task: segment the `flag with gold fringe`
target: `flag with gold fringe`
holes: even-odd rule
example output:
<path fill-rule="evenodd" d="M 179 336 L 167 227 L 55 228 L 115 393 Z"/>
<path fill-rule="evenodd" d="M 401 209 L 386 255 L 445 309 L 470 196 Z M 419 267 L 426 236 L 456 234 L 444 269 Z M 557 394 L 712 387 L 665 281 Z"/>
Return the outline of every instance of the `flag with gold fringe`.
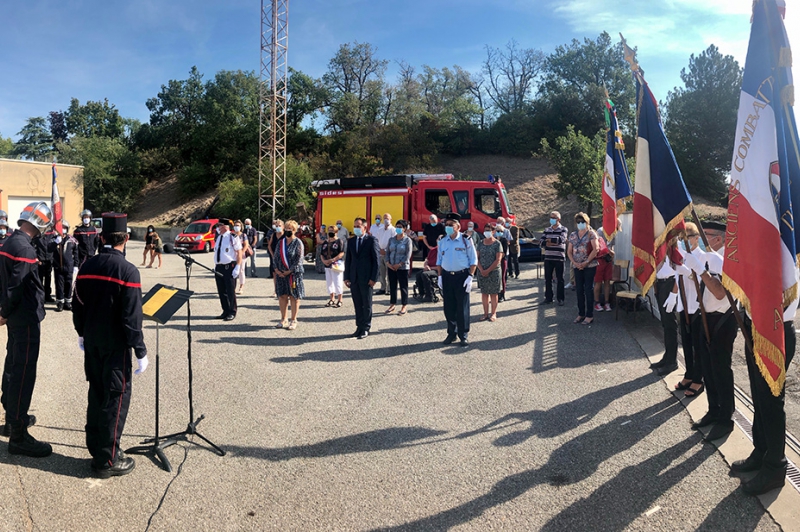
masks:
<path fill-rule="evenodd" d="M 617 230 L 617 216 L 618 210 L 624 211 L 624 201 L 632 195 L 629 175 L 624 152 L 625 147 L 617 119 L 616 110 L 613 102 L 607 98 L 605 108 L 606 130 L 607 140 L 602 189 L 603 216 L 602 221 L 603 232 L 609 242 L 613 238 Z"/>

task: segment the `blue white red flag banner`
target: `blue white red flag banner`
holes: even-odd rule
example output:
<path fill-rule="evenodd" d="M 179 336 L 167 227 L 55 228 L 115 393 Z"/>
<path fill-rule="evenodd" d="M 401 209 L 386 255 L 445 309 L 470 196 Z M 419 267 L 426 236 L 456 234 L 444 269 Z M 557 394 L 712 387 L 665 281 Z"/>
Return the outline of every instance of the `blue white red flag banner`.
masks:
<path fill-rule="evenodd" d="M 62 235 L 62 208 L 57 185 L 57 171 L 55 161 L 52 165 L 52 183 L 51 204 L 51 208 L 53 219 L 54 229 L 57 235 Z"/>
<path fill-rule="evenodd" d="M 637 87 L 637 110 L 638 124 L 636 154 L 636 173 L 634 197 L 632 240 L 634 260 L 634 276 L 644 295 L 654 283 L 657 265 L 669 250 L 667 244 L 684 229 L 684 217 L 691 212 L 692 200 L 686 188 L 680 171 L 662 126 L 656 101 L 638 66 L 634 71 Z"/>
<path fill-rule="evenodd" d="M 615 106 L 611 100 L 607 98 L 605 111 L 607 143 L 602 186 L 603 214 L 602 226 L 607 242 L 613 238 L 617 230 L 617 210 L 624 211 L 624 201 L 632 195 L 629 174 L 624 153 L 625 148 L 621 131 L 618 124 Z"/>
<path fill-rule="evenodd" d="M 797 235 L 794 229 L 792 205 L 798 198 L 800 187 L 791 188 L 791 183 L 800 183 L 800 151 L 793 109 L 793 88 L 791 72 L 791 51 L 777 0 L 758 0 L 754 2 L 751 32 L 743 79 L 732 163 L 723 272 L 723 284 L 745 307 L 752 320 L 751 332 L 756 363 L 775 396 L 781 393 L 785 380 L 785 341 L 783 323 L 783 310 L 797 298 Z"/>

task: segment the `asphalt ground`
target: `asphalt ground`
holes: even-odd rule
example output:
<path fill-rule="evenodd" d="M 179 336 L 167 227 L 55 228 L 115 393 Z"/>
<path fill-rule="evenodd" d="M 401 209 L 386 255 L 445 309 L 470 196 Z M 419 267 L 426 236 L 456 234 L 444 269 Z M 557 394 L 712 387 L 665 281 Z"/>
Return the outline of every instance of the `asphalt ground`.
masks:
<path fill-rule="evenodd" d="M 258 252 L 260 278 L 248 279 L 235 322 L 213 320 L 221 311 L 211 274 L 195 266 L 191 281 L 195 415 L 206 415 L 197 430 L 228 452 L 221 458 L 204 446 L 183 441 L 165 451 L 176 470 L 168 474 L 144 456 L 130 475 L 101 481 L 91 477 L 83 430 L 87 386 L 70 314 L 47 311 L 32 411 L 40 421 L 31 433 L 54 445 L 54 454 L 45 460 L 10 456 L 0 443 L 0 530 L 506 530 L 780 530 L 758 500 L 742 494 L 719 453 L 690 429 L 687 410 L 648 368 L 644 352 L 625 327 L 640 327 L 600 312 L 592 326 L 572 325 L 576 309 L 572 291 L 565 307 L 539 306 L 543 281 L 536 279 L 532 265 L 523 265 L 522 279 L 509 281 L 508 301 L 501 304 L 498 322 L 479 322 L 479 294 L 472 294 L 471 346 L 441 346 L 445 333 L 441 304 L 412 302 L 407 316 L 382 315 L 389 298 L 376 296 L 373 334 L 361 341 L 346 337 L 355 330 L 351 300 L 339 309 L 325 308 L 325 280 L 310 267 L 296 331 L 276 330 L 278 312 L 262 251 Z M 188 424 L 186 309 L 160 330 L 161 432 L 181 431 Z M 134 377 L 132 402 L 122 446 L 131 447 L 154 432 L 155 326 L 148 322 L 145 333 L 152 363 L 144 375 Z M 183 260 L 166 254 L 162 270 L 142 269 L 144 290 L 156 283 L 185 287 Z M 141 243 L 130 243 L 129 256 L 135 264 L 141 256 Z M 194 256 L 210 266 L 211 254 Z"/>

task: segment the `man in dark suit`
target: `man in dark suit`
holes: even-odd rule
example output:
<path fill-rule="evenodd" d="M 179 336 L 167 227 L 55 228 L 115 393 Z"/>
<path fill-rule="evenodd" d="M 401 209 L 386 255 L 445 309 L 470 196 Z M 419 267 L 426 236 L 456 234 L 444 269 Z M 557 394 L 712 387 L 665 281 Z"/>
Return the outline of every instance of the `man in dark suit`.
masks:
<path fill-rule="evenodd" d="M 360 339 L 367 338 L 371 327 L 372 311 L 372 288 L 378 279 L 380 254 L 378 240 L 367 233 L 367 221 L 363 218 L 355 218 L 353 232 L 355 236 L 348 240 L 345 262 L 344 283 L 350 289 L 355 308 L 357 329 L 351 336 Z"/>

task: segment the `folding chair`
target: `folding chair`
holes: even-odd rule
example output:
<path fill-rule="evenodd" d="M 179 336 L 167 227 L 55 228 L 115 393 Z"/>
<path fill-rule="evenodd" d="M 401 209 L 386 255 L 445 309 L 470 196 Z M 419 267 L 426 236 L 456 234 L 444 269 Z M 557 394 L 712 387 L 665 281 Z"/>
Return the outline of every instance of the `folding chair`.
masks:
<path fill-rule="evenodd" d="M 640 292 L 632 290 L 631 284 L 630 265 L 630 260 L 615 260 L 612 275 L 612 291 L 616 300 L 615 305 L 615 320 L 618 320 L 618 313 L 620 306 L 620 300 L 625 300 L 632 301 L 631 307 L 633 308 L 634 316 L 634 321 L 636 321 L 636 314 L 638 310 Z"/>

